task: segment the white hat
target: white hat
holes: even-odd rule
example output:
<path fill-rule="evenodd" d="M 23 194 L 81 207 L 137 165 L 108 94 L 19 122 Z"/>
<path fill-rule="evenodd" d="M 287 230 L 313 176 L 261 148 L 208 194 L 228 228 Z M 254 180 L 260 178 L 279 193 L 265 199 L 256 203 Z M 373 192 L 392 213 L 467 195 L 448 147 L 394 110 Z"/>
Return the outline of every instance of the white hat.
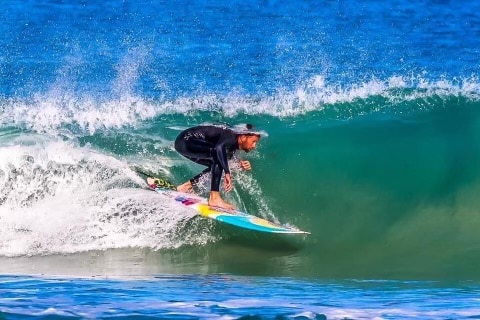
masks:
<path fill-rule="evenodd" d="M 235 133 L 240 134 L 248 134 L 257 135 L 263 137 L 268 137 L 268 133 L 263 130 L 258 130 L 251 124 L 237 124 L 231 128 Z"/>

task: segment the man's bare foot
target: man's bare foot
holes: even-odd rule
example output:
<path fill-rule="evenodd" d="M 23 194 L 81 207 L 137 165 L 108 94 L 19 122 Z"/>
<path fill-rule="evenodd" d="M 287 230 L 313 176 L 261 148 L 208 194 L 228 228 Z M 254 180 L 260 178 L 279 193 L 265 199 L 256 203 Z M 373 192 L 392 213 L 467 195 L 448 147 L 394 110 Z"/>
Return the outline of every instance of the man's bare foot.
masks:
<path fill-rule="evenodd" d="M 233 210 L 235 209 L 234 206 L 224 201 L 221 197 L 219 192 L 217 191 L 211 191 L 209 198 L 208 203 L 209 206 L 222 208 L 228 210 Z"/>
<path fill-rule="evenodd" d="M 188 181 L 183 184 L 178 186 L 177 186 L 176 190 L 180 192 L 189 193 L 193 193 L 193 187 L 190 181 Z"/>

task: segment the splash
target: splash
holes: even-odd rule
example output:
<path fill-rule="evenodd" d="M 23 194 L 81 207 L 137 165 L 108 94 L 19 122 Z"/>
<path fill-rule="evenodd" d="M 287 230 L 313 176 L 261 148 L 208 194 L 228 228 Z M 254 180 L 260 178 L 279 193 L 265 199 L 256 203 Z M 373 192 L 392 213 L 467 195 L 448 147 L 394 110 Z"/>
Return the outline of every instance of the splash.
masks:
<path fill-rule="evenodd" d="M 0 101 L 0 107 L 3 111 L 0 117 L 0 124 L 28 129 L 40 133 L 73 137 L 80 135 L 91 135 L 96 132 L 127 127 L 140 127 L 147 121 L 165 115 L 176 115 L 194 116 L 201 112 L 213 112 L 228 118 L 233 118 L 243 114 L 250 115 L 267 115 L 280 118 L 301 116 L 313 112 L 324 114 L 334 118 L 353 118 L 370 113 L 386 112 L 402 114 L 437 108 L 444 101 L 453 97 L 476 101 L 480 100 L 480 83 L 475 75 L 469 78 L 429 80 L 423 76 L 394 76 L 384 80 L 374 78 L 362 82 L 350 84 L 341 84 L 329 83 L 324 76 L 318 75 L 292 90 L 278 89 L 274 95 L 252 95 L 236 90 L 226 94 L 198 93 L 188 96 L 180 96 L 168 99 L 164 97 L 154 100 L 146 98 L 134 91 L 135 83 L 142 68 L 142 63 L 128 56 L 118 67 L 118 76 L 111 85 L 112 90 L 103 97 L 85 92 L 77 93 L 62 86 L 54 85 L 46 92 L 33 94 L 31 98 L 10 98 Z M 408 101 L 415 101 L 414 105 L 403 106 Z"/>
<path fill-rule="evenodd" d="M 166 199 L 159 196 L 155 197 L 148 191 L 138 188 L 143 182 L 125 163 L 107 155 L 103 155 L 87 148 L 80 148 L 71 143 L 32 136 L 20 138 L 9 146 L 5 146 L 0 149 L 2 156 L 0 162 L 0 188 L 2 196 L 0 200 L 0 219 L 2 226 L 0 233 L 0 255 L 9 256 L 66 253 L 113 248 L 138 247 L 155 249 L 176 248 L 186 244 L 204 244 L 216 239 L 207 228 L 186 228 L 187 222 L 193 217 L 192 213 L 178 209 Z"/>

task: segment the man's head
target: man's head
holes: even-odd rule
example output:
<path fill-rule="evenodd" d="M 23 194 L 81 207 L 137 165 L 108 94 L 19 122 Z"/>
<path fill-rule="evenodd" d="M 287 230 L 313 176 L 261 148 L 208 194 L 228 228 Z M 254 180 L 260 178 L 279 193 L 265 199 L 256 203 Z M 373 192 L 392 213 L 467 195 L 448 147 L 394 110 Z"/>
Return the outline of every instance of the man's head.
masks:
<path fill-rule="evenodd" d="M 233 131 L 237 134 L 238 139 L 239 149 L 244 151 L 249 152 L 256 148 L 257 143 L 261 137 L 265 137 L 269 135 L 263 130 L 256 130 L 252 124 L 240 124 L 233 127 Z"/>
<path fill-rule="evenodd" d="M 247 134 L 240 134 L 238 135 L 238 139 L 239 149 L 245 151 L 245 152 L 249 152 L 256 148 L 257 143 L 260 139 L 260 135 L 256 134 L 249 133 Z"/>

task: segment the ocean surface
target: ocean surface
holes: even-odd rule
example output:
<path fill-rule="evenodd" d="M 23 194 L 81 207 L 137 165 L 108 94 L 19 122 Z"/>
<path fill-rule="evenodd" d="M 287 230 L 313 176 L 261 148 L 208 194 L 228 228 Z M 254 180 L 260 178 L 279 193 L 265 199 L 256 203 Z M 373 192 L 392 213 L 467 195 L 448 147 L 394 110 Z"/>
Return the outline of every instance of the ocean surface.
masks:
<path fill-rule="evenodd" d="M 382 1 L 264 1 L 4 0 L 0 2 L 0 270 L 0 319 L 128 318 L 201 319 L 480 319 L 480 2 L 459 0 Z M 310 236 L 269 236 L 241 230 L 201 218 L 148 190 L 139 171 L 155 174 L 180 184 L 203 169 L 176 154 L 172 143 L 183 129 L 202 124 L 251 123 L 269 133 L 251 154 L 239 152 L 231 162 L 235 189 L 224 197 L 244 211 L 310 232 Z M 251 160 L 253 171 L 245 172 L 238 167 L 238 159 Z M 207 180 L 199 191 L 207 193 Z"/>

